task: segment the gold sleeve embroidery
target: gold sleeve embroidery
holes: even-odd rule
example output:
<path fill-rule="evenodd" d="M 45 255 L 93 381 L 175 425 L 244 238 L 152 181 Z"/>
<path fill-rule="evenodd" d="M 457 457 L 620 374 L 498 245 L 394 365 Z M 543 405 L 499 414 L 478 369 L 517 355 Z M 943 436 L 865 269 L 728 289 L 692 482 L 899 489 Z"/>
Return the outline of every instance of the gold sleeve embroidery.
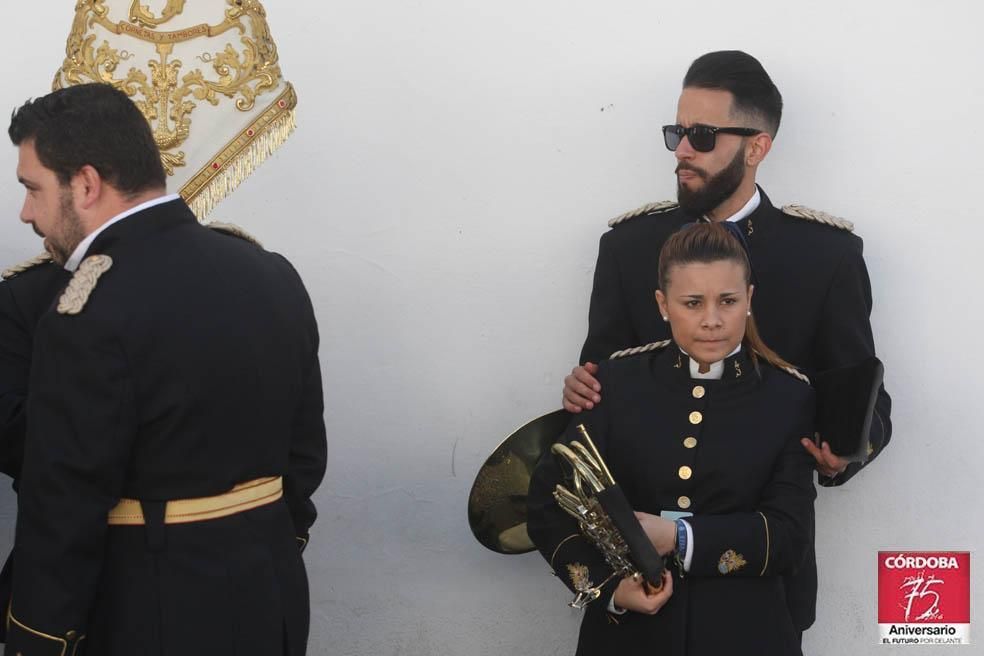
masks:
<path fill-rule="evenodd" d="M 765 573 L 768 565 L 770 548 L 770 539 L 768 523 L 767 519 L 763 513 L 759 512 L 759 513 L 763 520 L 765 527 L 766 544 L 766 548 L 764 562 L 763 567 L 760 573 L 762 577 Z"/>
<path fill-rule="evenodd" d="M 69 640 L 50 635 L 34 629 L 21 622 L 12 614 L 12 605 L 8 612 L 8 629 L 11 623 L 15 625 L 22 630 L 33 635 L 59 643 L 62 647 L 61 652 L 61 656 L 65 656 L 70 645 Z M 86 638 L 85 634 L 76 640 L 74 631 L 69 631 L 66 635 L 73 640 L 72 651 L 73 656 L 77 653 L 78 645 Z"/>

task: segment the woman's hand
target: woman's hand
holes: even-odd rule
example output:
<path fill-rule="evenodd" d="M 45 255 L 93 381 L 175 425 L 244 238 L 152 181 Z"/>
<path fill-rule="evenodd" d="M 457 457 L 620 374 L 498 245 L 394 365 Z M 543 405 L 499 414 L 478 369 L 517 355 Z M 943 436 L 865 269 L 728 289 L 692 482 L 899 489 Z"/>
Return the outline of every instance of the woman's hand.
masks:
<path fill-rule="evenodd" d="M 618 608 L 632 611 L 643 614 L 654 615 L 668 602 L 673 592 L 673 584 L 672 575 L 668 569 L 663 571 L 662 579 L 663 585 L 659 591 L 654 591 L 653 588 L 640 579 L 637 580 L 631 577 L 624 578 L 617 587 L 613 596 L 614 605 Z"/>
<path fill-rule="evenodd" d="M 647 513 L 636 511 L 635 515 L 659 555 L 664 556 L 674 551 L 676 546 L 676 527 L 675 522 Z"/>

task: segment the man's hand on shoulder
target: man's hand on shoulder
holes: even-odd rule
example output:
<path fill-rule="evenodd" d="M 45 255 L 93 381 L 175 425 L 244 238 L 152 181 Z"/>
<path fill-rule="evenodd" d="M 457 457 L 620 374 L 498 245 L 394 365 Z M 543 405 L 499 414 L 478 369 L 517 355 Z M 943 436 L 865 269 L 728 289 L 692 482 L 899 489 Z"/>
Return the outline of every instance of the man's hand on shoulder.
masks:
<path fill-rule="evenodd" d="M 831 450 L 828 442 L 822 442 L 822 447 L 818 447 L 815 443 L 808 438 L 802 438 L 801 442 L 806 450 L 813 456 L 816 461 L 816 469 L 823 476 L 831 478 L 845 471 L 849 463 L 849 461 L 834 454 Z"/>
<path fill-rule="evenodd" d="M 598 371 L 598 365 L 587 361 L 584 365 L 575 367 L 569 375 L 565 377 L 563 395 L 563 408 L 569 412 L 574 413 L 592 409 L 601 399 L 600 393 L 601 387 L 595 376 Z"/>

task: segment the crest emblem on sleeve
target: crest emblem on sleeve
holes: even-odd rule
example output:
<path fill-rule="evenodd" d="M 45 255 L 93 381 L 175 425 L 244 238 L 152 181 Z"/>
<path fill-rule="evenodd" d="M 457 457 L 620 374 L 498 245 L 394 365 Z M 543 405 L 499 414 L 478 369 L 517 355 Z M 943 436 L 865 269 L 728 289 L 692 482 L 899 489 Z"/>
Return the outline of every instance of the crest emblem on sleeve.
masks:
<path fill-rule="evenodd" d="M 722 574 L 728 574 L 743 568 L 747 563 L 745 559 L 742 555 L 731 549 L 723 553 L 719 560 L 718 567 L 718 571 Z"/>
<path fill-rule="evenodd" d="M 100 277 L 111 268 L 113 261 L 111 256 L 101 254 L 87 257 L 81 263 L 59 299 L 57 310 L 58 314 L 77 315 L 83 310 Z"/>
<path fill-rule="evenodd" d="M 588 568 L 580 563 L 567 564 L 568 573 L 572 584 L 576 591 L 581 592 L 587 592 L 593 587 L 593 583 L 591 582 Z"/>

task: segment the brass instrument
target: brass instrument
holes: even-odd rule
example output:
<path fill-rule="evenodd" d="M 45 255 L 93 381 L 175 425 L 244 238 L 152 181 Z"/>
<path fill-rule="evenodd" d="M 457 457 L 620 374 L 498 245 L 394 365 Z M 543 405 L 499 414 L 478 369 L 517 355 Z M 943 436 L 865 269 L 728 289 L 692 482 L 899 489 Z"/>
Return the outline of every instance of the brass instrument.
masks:
<path fill-rule="evenodd" d="M 571 442 L 569 446 L 559 442 L 570 421 L 571 415 L 565 411 L 559 410 L 531 421 L 513 433 L 494 450 L 478 473 L 469 496 L 468 513 L 471 530 L 481 544 L 493 551 L 505 554 L 523 554 L 535 549 L 526 529 L 528 488 L 532 474 L 541 457 L 549 449 L 570 467 L 570 486 L 557 485 L 553 495 L 559 506 L 577 520 L 581 531 L 602 553 L 614 571 L 613 576 L 634 576 L 658 591 L 662 584 L 663 558 L 658 555 L 636 519 L 629 504 L 583 425 L 578 426 L 582 439 Z M 581 609 L 600 595 L 600 587 L 587 584 L 570 605 Z"/>
<path fill-rule="evenodd" d="M 492 551 L 505 554 L 521 554 L 536 550 L 526 531 L 528 489 L 532 473 L 541 457 L 566 429 L 571 415 L 563 410 L 558 410 L 529 422 L 510 435 L 493 451 L 477 474 L 470 493 L 468 504 L 468 514 L 471 530 L 480 543 Z"/>
<path fill-rule="evenodd" d="M 635 579 L 642 579 L 653 591 L 662 588 L 663 559 L 658 555 L 636 519 L 631 506 L 618 486 L 583 424 L 579 424 L 577 428 L 584 442 L 572 441 L 569 447 L 561 443 L 554 444 L 550 450 L 564 459 L 572 469 L 571 480 L 573 490 L 558 484 L 553 494 L 560 508 L 577 520 L 581 533 L 597 547 L 613 570 L 612 578 L 630 576 Z M 574 608 L 581 609 L 599 596 L 602 585 L 578 590 L 575 598 L 569 605 Z"/>

